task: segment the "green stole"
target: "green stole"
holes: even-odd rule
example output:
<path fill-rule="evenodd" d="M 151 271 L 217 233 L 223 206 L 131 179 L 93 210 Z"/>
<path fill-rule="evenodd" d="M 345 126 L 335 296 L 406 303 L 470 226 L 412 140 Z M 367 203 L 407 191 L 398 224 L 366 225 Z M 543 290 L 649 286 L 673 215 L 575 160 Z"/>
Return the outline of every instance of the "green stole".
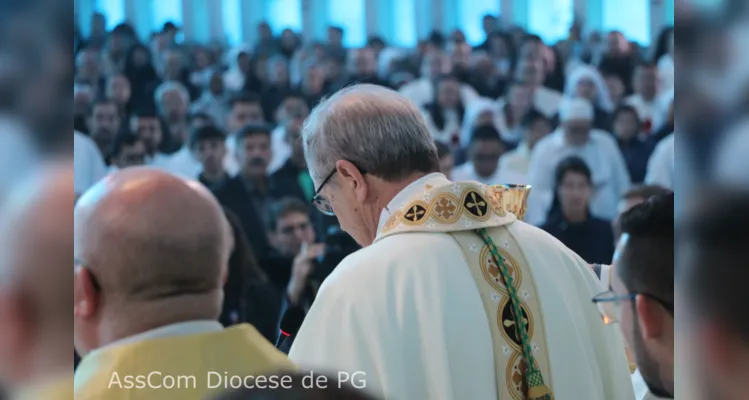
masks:
<path fill-rule="evenodd" d="M 410 232 L 441 232 L 451 235 L 460 246 L 479 290 L 487 317 L 490 323 L 494 354 L 498 399 L 533 400 L 550 400 L 554 398 L 551 386 L 551 376 L 542 315 L 534 281 L 527 261 L 518 244 L 506 227 L 525 214 L 525 205 L 530 187 L 514 185 L 489 186 L 471 182 L 448 183 L 437 187 L 425 185 L 424 191 L 405 201 L 402 207 L 394 211 L 381 228 L 377 239 L 394 234 Z"/>

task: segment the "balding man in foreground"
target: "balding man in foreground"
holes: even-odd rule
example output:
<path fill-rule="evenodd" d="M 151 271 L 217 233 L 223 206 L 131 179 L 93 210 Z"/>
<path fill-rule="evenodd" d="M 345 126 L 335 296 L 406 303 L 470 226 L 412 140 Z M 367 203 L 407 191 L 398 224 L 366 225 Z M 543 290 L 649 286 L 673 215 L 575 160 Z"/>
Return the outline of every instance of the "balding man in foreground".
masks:
<path fill-rule="evenodd" d="M 73 294 L 70 272 L 70 261 L 73 256 L 71 231 L 73 227 L 72 211 L 75 203 L 73 168 L 72 164 L 46 166 L 28 182 L 13 190 L 0 211 L 0 384 L 13 390 L 12 399 L 73 400 L 72 354 L 70 344 L 73 338 L 73 325 L 70 316 L 70 300 Z"/>
<path fill-rule="evenodd" d="M 245 324 L 225 329 L 218 323 L 223 297 L 222 287 L 227 273 L 227 263 L 232 245 L 229 226 L 219 205 L 207 189 L 197 182 L 189 182 L 150 168 L 131 168 L 111 175 L 89 190 L 79 201 L 75 210 L 75 343 L 77 351 L 84 356 L 75 376 L 75 399 L 133 400 L 138 399 L 199 399 L 214 390 L 225 389 L 231 376 L 244 377 L 292 367 L 287 359 L 260 335 L 252 326 Z"/>
<path fill-rule="evenodd" d="M 633 395 L 621 334 L 606 328 L 590 298 L 598 291 L 599 283 L 587 264 L 550 235 L 518 220 L 503 198 L 516 193 L 508 188 L 487 186 L 474 182 L 451 182 L 441 173 L 436 148 L 418 108 L 397 92 L 370 85 L 358 85 L 344 89 L 316 107 L 303 130 L 305 157 L 316 188 L 315 204 L 324 213 L 337 215 L 343 229 L 365 248 L 347 257 L 323 283 L 290 351 L 290 358 L 301 366 L 365 381 L 366 389 L 384 398 L 398 400 L 531 399 L 535 400 L 632 399 Z"/>

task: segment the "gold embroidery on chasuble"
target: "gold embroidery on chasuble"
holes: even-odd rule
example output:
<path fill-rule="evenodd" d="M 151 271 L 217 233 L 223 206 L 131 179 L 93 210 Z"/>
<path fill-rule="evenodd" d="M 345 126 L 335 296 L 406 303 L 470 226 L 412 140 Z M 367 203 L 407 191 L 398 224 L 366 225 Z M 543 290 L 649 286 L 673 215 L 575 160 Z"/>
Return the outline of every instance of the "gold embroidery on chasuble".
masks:
<path fill-rule="evenodd" d="M 458 198 L 451 194 L 441 194 L 433 200 L 429 213 L 437 222 L 445 224 L 451 224 L 456 222 L 460 216 L 461 209 L 460 207 Z"/>
<path fill-rule="evenodd" d="M 507 226 L 524 215 L 529 186 L 521 185 L 502 185 L 490 186 L 469 182 L 448 182 L 440 185 L 424 185 L 425 189 L 400 205 L 387 220 L 375 240 L 394 234 L 409 232 L 439 232 L 451 235 L 460 246 L 480 293 L 491 332 L 494 354 L 498 398 L 520 400 L 553 398 L 552 383 L 542 315 L 535 284 L 526 259 Z M 496 249 L 502 265 L 498 265 L 487 243 L 503 244 Z M 521 315 L 516 317 L 510 296 L 517 300 Z M 535 361 L 529 370 L 524 354 Z M 538 388 L 547 389 L 539 396 Z M 505 268 L 507 282 L 502 276 Z"/>
<path fill-rule="evenodd" d="M 428 215 L 427 216 L 428 205 L 420 201 L 412 203 L 403 215 L 402 219 L 405 224 L 410 225 L 417 225 L 423 223 L 427 219 Z"/>
<path fill-rule="evenodd" d="M 501 332 L 506 340 L 518 351 L 522 351 L 522 347 L 521 334 L 518 328 L 517 321 L 513 312 L 511 303 L 508 297 L 506 295 L 497 310 L 497 319 L 502 328 Z M 533 338 L 534 325 L 532 315 L 525 304 L 521 302 L 522 321 L 529 337 Z"/>
<path fill-rule="evenodd" d="M 494 289 L 503 294 L 507 294 L 507 291 L 501 277 L 499 268 L 494 259 L 488 246 L 484 246 L 481 251 L 480 256 L 481 269 L 485 278 Z M 504 258 L 515 288 L 520 288 L 522 283 L 522 274 L 517 261 L 506 250 L 498 249 L 500 253 Z"/>
<path fill-rule="evenodd" d="M 474 190 L 468 189 L 463 196 L 463 209 L 466 215 L 473 220 L 482 221 L 489 219 L 490 215 L 489 212 L 489 204 L 481 194 Z"/>
<path fill-rule="evenodd" d="M 487 229 L 494 243 L 506 243 L 503 247 L 497 249 L 507 269 L 512 285 L 507 287 L 500 274 L 499 268 L 488 246 L 483 244 L 481 237 L 472 231 L 455 232 L 451 233 L 461 247 L 479 289 L 491 329 L 496 371 L 498 399 L 528 400 L 528 370 L 523 351 L 523 331 L 531 344 L 536 370 L 540 371 L 546 387 L 553 388 L 541 310 L 532 275 L 526 260 L 514 238 L 504 225 Z M 521 313 L 520 319 L 515 315 L 509 295 L 511 290 L 519 301 Z M 476 243 L 480 243 L 481 251 L 469 251 Z"/>

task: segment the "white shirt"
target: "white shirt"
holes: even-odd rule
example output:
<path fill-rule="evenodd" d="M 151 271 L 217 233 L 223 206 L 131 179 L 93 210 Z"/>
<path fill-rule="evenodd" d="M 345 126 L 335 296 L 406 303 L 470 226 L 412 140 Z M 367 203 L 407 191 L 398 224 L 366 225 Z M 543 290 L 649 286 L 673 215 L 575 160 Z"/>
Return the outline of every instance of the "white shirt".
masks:
<path fill-rule="evenodd" d="M 531 154 L 530 150 L 525 142 L 521 142 L 521 144 L 515 149 L 503 155 L 499 161 L 499 173 L 498 181 L 502 184 L 528 184 L 528 172 L 530 164 Z"/>
<path fill-rule="evenodd" d="M 522 138 L 522 134 L 519 129 L 515 129 L 518 127 L 520 121 L 515 121 L 515 125 L 511 127 L 507 121 L 504 110 L 508 102 L 503 98 L 501 98 L 496 101 L 493 111 L 493 120 L 495 128 L 498 130 L 502 139 L 510 143 L 517 144 Z"/>
<path fill-rule="evenodd" d="M 478 175 L 475 170 L 473 163 L 469 161 L 457 167 L 455 167 L 452 173 L 452 179 L 456 181 L 474 181 L 490 185 L 505 183 L 500 180 L 500 168 L 497 168 L 491 176 L 485 178 Z"/>
<path fill-rule="evenodd" d="M 202 170 L 202 166 L 198 160 L 194 156 L 188 146 L 183 146 L 180 150 L 168 157 L 164 162 L 159 165 L 155 165 L 156 167 L 178 176 L 189 179 L 197 179 L 197 178 Z"/>
<path fill-rule="evenodd" d="M 203 170 L 203 166 L 187 146 L 183 146 L 180 150 L 165 159 L 165 160 L 154 166 L 175 175 L 190 179 L 197 179 L 200 174 Z M 230 156 L 234 153 L 227 149 L 227 154 L 223 161 L 225 171 L 231 176 L 235 175 L 238 172 L 239 168 L 235 158 Z"/>
<path fill-rule="evenodd" d="M 435 98 L 434 85 L 430 79 L 426 78 L 422 78 L 406 84 L 398 92 L 413 102 L 419 107 L 422 107 L 427 104 L 433 102 Z M 466 106 L 480 97 L 473 88 L 465 84 L 461 84 L 460 93 L 461 91 L 461 100 L 465 106 Z"/>
<path fill-rule="evenodd" d="M 366 373 L 366 390 L 379 398 L 397 400 L 484 400 L 497 399 L 494 349 L 483 302 L 461 248 L 451 235 L 434 232 L 411 232 L 382 237 L 344 259 L 323 284 L 298 333 L 289 355 L 291 360 L 300 367 L 335 373 L 339 371 Z M 557 400 L 630 400 L 634 397 L 627 367 L 623 341 L 618 330 L 602 323 L 600 315 L 590 300 L 600 288 L 596 278 L 586 263 L 550 235 L 525 223 L 515 222 L 507 226 L 526 256 L 537 290 L 545 332 L 551 375 L 548 379 Z M 437 187 L 451 183 L 441 174 L 431 174 L 410 184 L 391 200 L 380 216 L 379 227 L 384 225 L 391 213 L 404 208 L 410 199 L 421 197 L 428 184 Z"/>
<path fill-rule="evenodd" d="M 673 89 L 675 84 L 675 74 L 674 61 L 672 56 L 667 53 L 660 58 L 657 65 L 659 84 L 660 90 L 667 91 Z"/>
<path fill-rule="evenodd" d="M 601 218 L 612 220 L 617 216 L 619 200 L 631 186 L 631 182 L 625 161 L 613 137 L 608 133 L 598 130 L 592 130 L 588 142 L 581 146 L 573 146 L 566 143 L 563 130 L 560 128 L 537 143 L 532 153 L 528 175 L 528 183 L 533 186 L 529 198 L 526 221 L 535 225 L 541 225 L 545 221 L 547 212 L 552 203 L 555 187 L 555 171 L 559 163 L 566 158 L 576 156 L 584 160 L 591 171 L 594 188 L 594 192 L 590 206 L 591 212 Z"/>
<path fill-rule="evenodd" d="M 648 101 L 638 94 L 634 94 L 624 99 L 624 104 L 631 106 L 635 109 L 641 121 L 650 121 L 652 130 L 659 128 L 655 126 L 656 121 L 664 119 L 660 116 L 655 116 L 660 111 L 657 102 L 657 97 L 650 101 Z"/>
<path fill-rule="evenodd" d="M 285 126 L 279 125 L 271 132 L 271 142 L 272 158 L 268 168 L 268 173 L 269 175 L 281 168 L 288 160 L 291 156 L 292 150 L 286 140 L 286 131 Z"/>
<path fill-rule="evenodd" d="M 673 190 L 674 186 L 674 157 L 675 137 L 673 133 L 661 140 L 655 148 L 648 162 L 647 173 L 645 179 L 645 183 L 653 185 L 659 185 Z"/>
<path fill-rule="evenodd" d="M 541 86 L 535 90 L 533 102 L 535 108 L 548 118 L 553 118 L 559 111 L 560 105 L 563 97 L 561 93 L 555 90 Z"/>
<path fill-rule="evenodd" d="M 439 129 L 435 124 L 430 113 L 426 110 L 422 109 L 422 113 L 429 131 L 434 139 L 442 142 L 446 144 L 453 144 L 453 137 L 459 136 L 461 131 L 461 125 L 458 114 L 456 110 L 445 110 L 443 115 L 444 119 L 444 125 L 442 129 Z"/>
<path fill-rule="evenodd" d="M 638 368 L 631 376 L 633 386 L 635 393 L 635 400 L 660 400 L 664 398 L 657 397 L 650 392 Z"/>
<path fill-rule="evenodd" d="M 107 175 L 107 169 L 102 156 L 98 148 L 91 138 L 78 132 L 74 132 L 74 186 L 75 194 L 79 196 L 95 184 L 102 178 Z"/>

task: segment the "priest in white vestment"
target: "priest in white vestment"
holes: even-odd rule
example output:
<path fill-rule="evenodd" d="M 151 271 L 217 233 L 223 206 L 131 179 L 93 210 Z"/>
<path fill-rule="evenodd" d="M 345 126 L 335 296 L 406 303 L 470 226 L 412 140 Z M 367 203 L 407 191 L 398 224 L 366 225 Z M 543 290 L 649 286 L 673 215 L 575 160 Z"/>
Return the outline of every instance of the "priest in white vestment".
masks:
<path fill-rule="evenodd" d="M 345 259 L 322 285 L 290 352 L 290 358 L 301 367 L 342 376 L 359 372 L 369 392 L 382 398 L 397 400 L 490 400 L 495 399 L 630 400 L 634 397 L 620 332 L 605 325 L 590 299 L 601 287 L 587 263 L 551 236 L 517 219 L 527 191 L 472 182 L 452 182 L 440 173 L 436 148 L 416 105 L 389 89 L 371 85 L 356 85 L 340 91 L 316 107 L 302 131 L 305 155 L 317 192 L 314 203 L 324 213 L 337 215 L 343 229 L 364 247 Z"/>

